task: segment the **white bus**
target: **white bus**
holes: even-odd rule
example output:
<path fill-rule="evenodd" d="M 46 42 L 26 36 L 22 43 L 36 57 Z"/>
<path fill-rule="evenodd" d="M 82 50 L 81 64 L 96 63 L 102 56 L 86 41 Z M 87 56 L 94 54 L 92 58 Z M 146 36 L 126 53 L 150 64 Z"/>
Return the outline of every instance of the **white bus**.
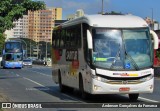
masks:
<path fill-rule="evenodd" d="M 61 25 L 54 28 L 52 38 L 52 65 L 53 69 L 52 73 L 52 77 L 55 83 L 59 83 L 60 90 L 61 92 L 65 91 L 67 87 L 69 87 L 80 90 L 82 98 L 87 98 L 89 94 L 129 94 L 129 99 L 133 100 L 137 100 L 140 93 L 152 93 L 154 88 L 154 81 L 153 60 L 153 49 L 158 49 L 158 37 L 154 32 L 150 30 L 146 22 L 141 18 L 136 16 L 130 15 L 85 15 L 85 16 L 66 22 Z"/>

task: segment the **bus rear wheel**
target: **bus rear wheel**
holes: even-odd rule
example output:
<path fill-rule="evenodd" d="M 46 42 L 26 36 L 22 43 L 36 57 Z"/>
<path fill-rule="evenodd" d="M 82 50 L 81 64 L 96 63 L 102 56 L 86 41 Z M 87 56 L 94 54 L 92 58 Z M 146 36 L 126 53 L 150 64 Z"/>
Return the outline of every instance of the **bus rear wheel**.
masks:
<path fill-rule="evenodd" d="M 136 101 L 138 99 L 139 95 L 140 94 L 129 94 L 129 99 L 132 101 Z"/>

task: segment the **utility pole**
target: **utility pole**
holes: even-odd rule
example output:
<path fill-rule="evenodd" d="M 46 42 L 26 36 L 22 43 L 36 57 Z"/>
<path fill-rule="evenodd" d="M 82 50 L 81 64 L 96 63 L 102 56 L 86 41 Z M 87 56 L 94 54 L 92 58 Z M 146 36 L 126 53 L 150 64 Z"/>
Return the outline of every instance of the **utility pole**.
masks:
<path fill-rule="evenodd" d="M 154 30 L 154 26 L 153 15 L 153 8 L 151 8 L 152 12 L 152 26 L 151 24 L 152 28 L 150 29 Z"/>
<path fill-rule="evenodd" d="M 27 43 L 23 40 L 20 38 L 20 41 L 24 42 L 26 50 L 26 55 L 25 56 L 27 59 Z"/>
<path fill-rule="evenodd" d="M 101 12 L 102 16 L 104 13 L 103 9 L 104 11 L 104 5 L 103 7 L 104 1 L 105 0 L 102 0 L 102 8 Z"/>
<path fill-rule="evenodd" d="M 31 56 L 31 39 L 30 41 L 30 58 Z"/>
<path fill-rule="evenodd" d="M 46 55 L 45 60 L 47 63 L 47 40 L 46 43 Z"/>
<path fill-rule="evenodd" d="M 37 59 L 39 59 L 39 55 L 38 57 L 39 51 L 39 42 L 38 40 L 37 49 Z"/>

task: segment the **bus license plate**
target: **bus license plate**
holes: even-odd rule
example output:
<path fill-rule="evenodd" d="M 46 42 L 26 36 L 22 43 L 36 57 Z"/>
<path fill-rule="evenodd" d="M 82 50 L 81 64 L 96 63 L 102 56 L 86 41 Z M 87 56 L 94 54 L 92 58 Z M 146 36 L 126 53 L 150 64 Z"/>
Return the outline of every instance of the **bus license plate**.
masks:
<path fill-rule="evenodd" d="M 130 88 L 128 87 L 121 87 L 120 89 L 119 87 L 119 92 L 126 92 L 130 91 Z"/>

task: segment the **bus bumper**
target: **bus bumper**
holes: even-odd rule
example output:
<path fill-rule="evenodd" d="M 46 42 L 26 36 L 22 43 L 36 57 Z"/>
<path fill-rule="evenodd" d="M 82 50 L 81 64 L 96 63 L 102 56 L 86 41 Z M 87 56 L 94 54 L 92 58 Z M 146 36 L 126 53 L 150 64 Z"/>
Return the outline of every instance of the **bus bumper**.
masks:
<path fill-rule="evenodd" d="M 139 93 L 152 93 L 154 88 L 154 78 L 151 79 L 145 82 L 137 84 L 109 84 L 93 79 L 92 80 L 91 88 L 93 88 L 89 90 L 91 91 L 86 91 L 92 94 L 124 94 Z"/>
<path fill-rule="evenodd" d="M 5 68 L 22 68 L 22 64 L 16 63 L 7 63 L 9 64 L 5 64 Z"/>

